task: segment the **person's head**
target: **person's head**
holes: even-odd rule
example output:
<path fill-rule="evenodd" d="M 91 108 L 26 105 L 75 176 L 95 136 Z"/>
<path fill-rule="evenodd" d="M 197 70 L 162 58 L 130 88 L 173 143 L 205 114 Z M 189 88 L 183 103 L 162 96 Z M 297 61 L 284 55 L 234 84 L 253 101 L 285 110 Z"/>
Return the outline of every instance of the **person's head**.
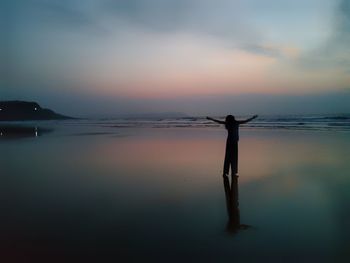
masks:
<path fill-rule="evenodd" d="M 225 119 L 226 127 L 226 128 L 231 127 L 232 127 L 232 126 L 235 122 L 235 117 L 232 115 L 227 115 Z"/>

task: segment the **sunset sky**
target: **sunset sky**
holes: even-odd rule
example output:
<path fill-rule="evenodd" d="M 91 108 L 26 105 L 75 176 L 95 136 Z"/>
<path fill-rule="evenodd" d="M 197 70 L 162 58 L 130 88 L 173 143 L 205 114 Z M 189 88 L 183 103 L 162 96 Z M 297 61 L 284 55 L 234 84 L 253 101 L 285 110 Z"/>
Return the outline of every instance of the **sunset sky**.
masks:
<path fill-rule="evenodd" d="M 43 105 L 68 114 L 89 115 L 119 114 L 143 112 L 177 111 L 192 114 L 223 114 L 234 111 L 240 114 L 261 113 L 325 113 L 350 112 L 350 54 L 349 50 L 350 36 L 350 1 L 342 0 L 174 0 L 2 0 L 1 5 L 1 83 L 0 100 L 7 99 L 35 100 Z"/>

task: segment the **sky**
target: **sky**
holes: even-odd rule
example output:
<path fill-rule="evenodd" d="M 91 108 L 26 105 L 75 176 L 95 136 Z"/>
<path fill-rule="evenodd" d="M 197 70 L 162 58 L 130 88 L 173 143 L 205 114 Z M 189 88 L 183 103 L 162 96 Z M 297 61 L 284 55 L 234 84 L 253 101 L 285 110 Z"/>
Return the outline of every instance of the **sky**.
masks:
<path fill-rule="evenodd" d="M 0 100 L 18 99 L 36 101 L 42 105 L 70 115 L 109 116 L 128 113 L 176 111 L 194 115 L 237 113 L 241 114 L 350 113 L 350 54 L 348 46 L 350 38 L 350 0 L 140 0 L 1 0 L 0 23 L 1 32 L 0 55 Z"/>

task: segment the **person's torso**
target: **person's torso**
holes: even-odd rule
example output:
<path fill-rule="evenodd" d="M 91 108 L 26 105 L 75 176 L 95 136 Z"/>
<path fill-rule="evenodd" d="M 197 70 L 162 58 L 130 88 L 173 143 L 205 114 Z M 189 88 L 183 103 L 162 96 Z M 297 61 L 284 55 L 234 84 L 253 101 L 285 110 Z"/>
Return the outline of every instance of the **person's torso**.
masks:
<path fill-rule="evenodd" d="M 239 139 L 239 124 L 240 123 L 236 122 L 231 125 L 230 125 L 227 127 L 226 128 L 228 132 L 228 140 L 231 141 L 238 141 Z"/>

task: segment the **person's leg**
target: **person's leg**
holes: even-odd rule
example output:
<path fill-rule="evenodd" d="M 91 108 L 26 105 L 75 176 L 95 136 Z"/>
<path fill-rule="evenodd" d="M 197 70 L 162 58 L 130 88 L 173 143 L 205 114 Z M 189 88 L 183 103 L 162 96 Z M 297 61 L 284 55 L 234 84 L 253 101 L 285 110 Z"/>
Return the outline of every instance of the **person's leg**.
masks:
<path fill-rule="evenodd" d="M 229 153 L 226 151 L 225 155 L 224 164 L 223 175 L 229 175 L 230 163 Z"/>
<path fill-rule="evenodd" d="M 231 148 L 229 143 L 227 140 L 226 145 L 225 154 L 224 165 L 223 174 L 225 175 L 229 175 L 229 173 L 231 158 L 232 152 L 230 148 Z"/>
<path fill-rule="evenodd" d="M 238 172 L 238 142 L 235 142 L 235 143 L 231 145 L 232 150 L 231 148 L 232 153 L 230 161 L 231 165 L 231 170 L 232 176 L 237 174 Z"/>

